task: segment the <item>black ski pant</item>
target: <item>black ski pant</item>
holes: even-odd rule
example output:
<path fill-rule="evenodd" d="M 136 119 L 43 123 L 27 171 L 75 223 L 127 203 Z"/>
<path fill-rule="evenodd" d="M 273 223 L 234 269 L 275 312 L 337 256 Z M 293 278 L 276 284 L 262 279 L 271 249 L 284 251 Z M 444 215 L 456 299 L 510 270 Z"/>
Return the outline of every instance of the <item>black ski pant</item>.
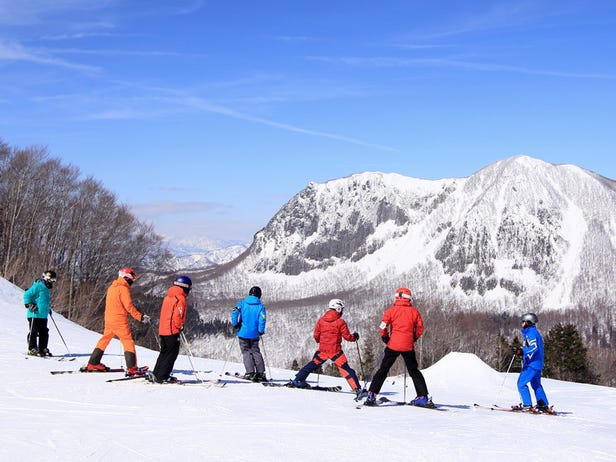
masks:
<path fill-rule="evenodd" d="M 49 330 L 47 326 L 48 318 L 27 318 L 28 324 L 28 333 L 27 337 L 28 345 L 28 350 L 37 349 L 40 351 L 47 349 L 49 336 Z"/>
<path fill-rule="evenodd" d="M 403 352 L 392 350 L 386 347 L 381 364 L 374 376 L 368 391 L 378 394 L 387 376 L 390 369 L 393 365 L 399 355 L 402 355 L 404 362 L 413 382 L 417 396 L 424 396 L 428 395 L 427 386 L 423 374 L 419 370 L 414 350 Z"/>
<path fill-rule="evenodd" d="M 167 380 L 171 374 L 180 349 L 180 333 L 166 336 L 160 336 L 161 344 L 161 350 L 157 360 L 153 371 L 152 372 L 157 381 L 161 382 Z"/>

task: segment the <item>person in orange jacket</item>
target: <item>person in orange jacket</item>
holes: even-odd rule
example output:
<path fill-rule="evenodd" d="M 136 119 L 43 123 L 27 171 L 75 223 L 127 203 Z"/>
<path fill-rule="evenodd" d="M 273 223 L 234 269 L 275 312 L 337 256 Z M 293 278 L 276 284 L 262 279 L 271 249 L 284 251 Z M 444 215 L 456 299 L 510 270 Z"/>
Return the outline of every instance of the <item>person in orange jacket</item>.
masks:
<path fill-rule="evenodd" d="M 132 338 L 127 315 L 130 314 L 134 319 L 148 325 L 150 321 L 149 316 L 138 311 L 132 302 L 129 289 L 136 279 L 136 273 L 130 268 L 121 268 L 117 277 L 107 289 L 104 320 L 105 321 L 103 334 L 92 353 L 86 368 L 87 372 L 105 371 L 109 368 L 100 362 L 107 346 L 114 337 L 118 337 L 123 346 L 128 376 L 144 375 L 147 367 L 141 368 L 137 367 L 135 344 Z"/>
<path fill-rule="evenodd" d="M 338 368 L 341 375 L 346 379 L 350 386 L 358 397 L 361 393 L 361 389 L 358 378 L 355 371 L 349 365 L 346 356 L 343 351 L 341 345 L 343 338 L 350 342 L 355 342 L 360 338 L 357 332 L 351 334 L 346 323 L 342 318 L 344 307 L 343 301 L 338 299 L 333 299 L 329 301 L 328 310 L 318 321 L 315 327 L 313 334 L 315 341 L 319 343 L 319 348 L 315 353 L 312 360 L 305 365 L 296 375 L 296 376 L 287 386 L 303 388 L 308 386 L 305 381 L 309 374 L 313 372 L 327 360 L 331 360 Z"/>
<path fill-rule="evenodd" d="M 376 396 L 379 392 L 390 370 L 398 356 L 402 355 L 407 369 L 413 381 L 417 396 L 410 404 L 425 407 L 434 407 L 428 392 L 427 386 L 423 375 L 419 370 L 414 349 L 414 342 L 421 337 L 424 331 L 424 326 L 420 313 L 412 304 L 412 298 L 411 291 L 407 288 L 400 288 L 396 290 L 394 304 L 385 311 L 379 328 L 381 337 L 386 346 L 380 366 L 374 376 L 370 386 L 368 396 L 364 404 L 370 406 L 376 405 Z"/>
<path fill-rule="evenodd" d="M 178 276 L 174 281 L 162 303 L 160 315 L 159 331 L 161 347 L 161 350 L 152 373 L 148 376 L 148 380 L 155 383 L 178 383 L 177 379 L 171 376 L 172 370 L 180 349 L 180 335 L 183 329 L 187 313 L 187 303 L 186 299 L 192 287 L 192 280 L 187 276 Z"/>

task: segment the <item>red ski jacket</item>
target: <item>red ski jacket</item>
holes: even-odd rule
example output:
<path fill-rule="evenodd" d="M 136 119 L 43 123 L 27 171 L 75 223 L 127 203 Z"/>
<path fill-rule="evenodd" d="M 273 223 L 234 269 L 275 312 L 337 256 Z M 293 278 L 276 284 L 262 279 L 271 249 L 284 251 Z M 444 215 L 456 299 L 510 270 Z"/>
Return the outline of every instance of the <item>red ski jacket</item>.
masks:
<path fill-rule="evenodd" d="M 394 304 L 385 311 L 380 326 L 380 333 L 381 337 L 390 337 L 387 347 L 392 350 L 402 352 L 413 350 L 415 341 L 420 338 L 424 331 L 423 321 L 419 312 L 411 303 L 409 299 L 397 298 Z"/>
<path fill-rule="evenodd" d="M 315 327 L 313 335 L 315 341 L 319 343 L 319 351 L 332 355 L 337 353 L 342 349 L 341 344 L 342 338 L 352 343 L 356 339 L 352 336 L 346 323 L 341 316 L 336 310 L 330 309 L 320 318 Z"/>

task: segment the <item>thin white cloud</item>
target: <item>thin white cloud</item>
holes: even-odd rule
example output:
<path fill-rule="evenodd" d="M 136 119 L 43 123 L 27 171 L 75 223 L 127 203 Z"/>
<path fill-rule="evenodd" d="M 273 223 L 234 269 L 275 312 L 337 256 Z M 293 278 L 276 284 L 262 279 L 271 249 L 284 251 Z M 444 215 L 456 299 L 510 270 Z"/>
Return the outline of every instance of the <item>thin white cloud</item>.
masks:
<path fill-rule="evenodd" d="M 193 214 L 197 213 L 210 212 L 224 208 L 222 204 L 211 202 L 198 202 L 200 201 L 190 202 L 162 201 L 156 201 L 158 202 L 153 202 L 134 204 L 130 206 L 134 212 L 142 216 L 153 216 L 168 215 L 187 214 L 185 213 Z"/>
<path fill-rule="evenodd" d="M 239 112 L 229 108 L 211 103 L 201 98 L 188 96 L 190 97 L 164 98 L 167 102 L 194 108 L 205 112 L 214 113 L 230 117 L 255 123 L 272 127 L 287 131 L 294 132 L 316 137 L 327 138 L 352 144 L 359 145 L 385 151 L 396 152 L 399 150 L 389 146 L 375 144 L 354 138 L 336 134 L 308 129 L 285 123 L 283 123 Z"/>
<path fill-rule="evenodd" d="M 392 56 L 355 57 L 355 56 L 334 57 L 328 56 L 310 56 L 308 59 L 335 64 L 379 68 L 411 67 L 415 66 L 432 67 L 450 67 L 489 72 L 503 72 L 571 78 L 586 79 L 616 79 L 616 75 L 607 73 L 587 73 L 534 69 L 511 65 L 486 63 L 444 58 L 408 58 Z"/>
<path fill-rule="evenodd" d="M 88 72 L 99 72 L 102 70 L 98 67 L 79 64 L 60 59 L 37 50 L 29 49 L 18 43 L 12 42 L 4 42 L 0 41 L 0 61 L 16 61 L 29 62 L 44 65 L 64 68 Z"/>

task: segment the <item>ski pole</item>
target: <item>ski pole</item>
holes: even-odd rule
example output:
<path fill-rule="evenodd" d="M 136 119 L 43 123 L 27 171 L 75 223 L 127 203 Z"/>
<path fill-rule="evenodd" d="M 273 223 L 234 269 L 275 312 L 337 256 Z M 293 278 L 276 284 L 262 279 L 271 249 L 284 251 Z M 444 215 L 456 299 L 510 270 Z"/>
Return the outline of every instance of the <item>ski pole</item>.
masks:
<path fill-rule="evenodd" d="M 193 372 L 193 374 L 198 382 L 202 382 L 202 381 L 199 377 L 194 365 L 193 361 L 193 357 L 189 344 L 185 335 L 183 331 L 180 331 L 180 337 L 184 343 L 186 349 L 188 353 L 188 358 L 192 368 Z"/>
<path fill-rule="evenodd" d="M 495 397 L 494 402 L 495 404 L 503 388 L 508 374 L 511 368 L 513 363 L 516 356 L 515 353 L 514 353 L 508 367 L 504 377 L 501 385 L 497 392 L 496 396 Z"/>
<path fill-rule="evenodd" d="M 265 342 L 263 342 L 263 353 L 265 361 L 268 371 L 271 380 L 272 378 L 272 376 L 270 367 L 269 362 L 267 358 L 266 350 L 265 346 Z M 263 336 L 260 336 L 261 340 L 263 341 Z"/>
<path fill-rule="evenodd" d="M 155 339 L 159 349 L 159 352 L 161 349 L 161 345 L 160 341 L 153 328 L 151 322 L 148 326 L 148 328 L 152 333 Z"/>
<path fill-rule="evenodd" d="M 225 359 L 221 370 L 219 376 L 223 377 L 225 370 L 225 368 L 230 356 L 232 347 L 235 342 L 235 337 L 233 337 L 231 342 L 229 342 L 229 346 L 225 355 Z"/>
<path fill-rule="evenodd" d="M 29 347 L 31 339 L 33 327 L 34 319 L 33 317 L 29 317 L 31 318 L 27 318 L 29 322 L 30 325 L 28 337 L 28 345 L 26 354 L 29 354 L 30 350 L 30 347 Z"/>
<path fill-rule="evenodd" d="M 404 371 L 403 390 L 403 401 L 407 402 L 406 401 L 406 397 L 407 381 L 407 372 L 406 367 L 405 365 Z"/>
<path fill-rule="evenodd" d="M 357 347 L 358 357 L 360 365 L 360 370 L 363 378 L 364 377 L 365 379 L 365 376 L 362 359 L 361 357 L 359 345 L 357 340 L 356 343 L 355 341 Z"/>
<path fill-rule="evenodd" d="M 385 348 L 379 358 L 375 363 L 375 364 L 369 376 L 366 378 L 363 389 L 367 391 L 367 386 L 370 381 L 371 383 L 372 378 L 384 357 L 385 352 Z"/>
<path fill-rule="evenodd" d="M 69 355 L 71 355 L 70 351 L 59 329 L 56 323 L 54 318 L 53 317 L 52 312 L 50 309 L 49 315 L 63 343 L 66 348 Z"/>

